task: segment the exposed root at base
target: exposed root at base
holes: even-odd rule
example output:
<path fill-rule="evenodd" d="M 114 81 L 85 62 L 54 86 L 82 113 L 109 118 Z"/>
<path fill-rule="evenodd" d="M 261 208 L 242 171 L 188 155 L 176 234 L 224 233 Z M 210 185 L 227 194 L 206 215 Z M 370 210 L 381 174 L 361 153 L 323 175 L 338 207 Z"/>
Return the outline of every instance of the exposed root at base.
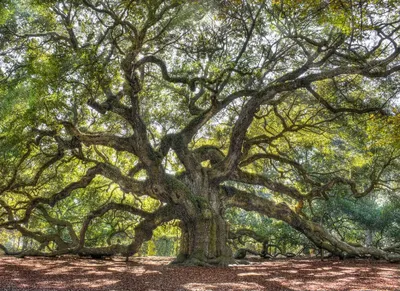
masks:
<path fill-rule="evenodd" d="M 181 256 L 179 256 L 172 262 L 171 263 L 172 265 L 185 266 L 192 266 L 213 267 L 226 267 L 230 265 L 240 264 L 243 262 L 238 262 L 238 261 L 231 257 L 222 257 L 210 259 L 204 258 L 199 258 L 193 257 L 185 258 Z"/>

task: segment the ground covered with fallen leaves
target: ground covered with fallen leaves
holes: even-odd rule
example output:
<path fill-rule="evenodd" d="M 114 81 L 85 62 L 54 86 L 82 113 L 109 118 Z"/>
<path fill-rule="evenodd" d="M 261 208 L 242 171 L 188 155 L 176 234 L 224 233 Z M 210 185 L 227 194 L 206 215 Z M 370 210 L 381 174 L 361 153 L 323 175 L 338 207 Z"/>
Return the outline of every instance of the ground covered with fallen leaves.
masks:
<path fill-rule="evenodd" d="M 159 257 L 133 258 L 126 264 L 122 258 L 115 258 L 108 260 L 97 260 L 72 257 L 66 257 L 54 259 L 29 257 L 22 259 L 11 257 L 0 257 L 0 290 L 136 290 L 191 290 L 195 291 L 206 290 L 374 290 L 400 290 L 400 265 L 372 260 L 326 260 L 322 262 L 317 259 L 285 259 L 266 261 L 252 260 L 249 265 L 236 265 L 225 268 L 185 267 L 170 265 L 172 258 Z"/>

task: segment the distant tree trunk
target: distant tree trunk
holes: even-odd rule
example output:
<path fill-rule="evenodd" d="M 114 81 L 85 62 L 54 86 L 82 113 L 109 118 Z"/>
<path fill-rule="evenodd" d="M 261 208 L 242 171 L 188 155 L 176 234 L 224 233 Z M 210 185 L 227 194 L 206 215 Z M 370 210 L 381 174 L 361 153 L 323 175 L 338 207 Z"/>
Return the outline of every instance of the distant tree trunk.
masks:
<path fill-rule="evenodd" d="M 25 251 L 28 247 L 28 238 L 24 236 L 22 238 L 22 250 Z"/>
<path fill-rule="evenodd" d="M 372 246 L 373 238 L 373 231 L 369 229 L 367 229 L 365 233 L 365 244 L 367 247 L 371 247 Z"/>

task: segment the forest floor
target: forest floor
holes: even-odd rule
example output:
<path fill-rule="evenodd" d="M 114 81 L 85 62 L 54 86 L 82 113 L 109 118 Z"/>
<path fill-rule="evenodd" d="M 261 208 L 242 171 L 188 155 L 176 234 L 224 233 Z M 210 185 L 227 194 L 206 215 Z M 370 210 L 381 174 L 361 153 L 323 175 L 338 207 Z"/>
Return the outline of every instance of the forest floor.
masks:
<path fill-rule="evenodd" d="M 341 261 L 332 259 L 323 261 L 314 258 L 265 260 L 253 259 L 249 265 L 236 265 L 225 268 L 185 267 L 170 265 L 172 258 L 162 257 L 143 257 L 131 258 L 130 262 L 126 263 L 119 257 L 107 260 L 97 260 L 72 257 L 65 257 L 54 259 L 29 257 L 22 259 L 11 257 L 0 257 L 0 290 L 93 290 L 133 290 L 137 291 L 146 290 L 190 290 L 194 291 L 207 290 L 376 290 L 400 290 L 400 265 L 372 260 L 347 260 Z"/>

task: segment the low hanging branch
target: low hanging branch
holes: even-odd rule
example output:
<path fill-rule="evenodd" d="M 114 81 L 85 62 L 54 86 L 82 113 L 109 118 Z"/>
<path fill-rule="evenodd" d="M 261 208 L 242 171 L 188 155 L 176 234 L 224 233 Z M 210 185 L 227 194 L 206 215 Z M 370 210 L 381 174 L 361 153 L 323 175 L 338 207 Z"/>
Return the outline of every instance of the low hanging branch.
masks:
<path fill-rule="evenodd" d="M 260 252 L 252 250 L 245 248 L 241 248 L 236 252 L 235 257 L 237 259 L 245 259 L 246 253 L 250 253 L 254 255 L 257 255 L 264 258 L 269 258 L 276 257 L 280 255 L 287 257 L 292 257 L 295 255 L 291 253 L 283 253 L 279 245 L 269 243 L 269 238 L 261 235 L 252 230 L 248 229 L 239 229 L 234 232 L 230 232 L 229 237 L 231 239 L 238 239 L 241 244 L 243 244 L 242 237 L 249 237 L 262 244 L 262 249 Z M 274 254 L 269 253 L 269 248 L 274 248 L 280 251 Z"/>
<path fill-rule="evenodd" d="M 382 258 L 392 262 L 400 262 L 400 255 L 399 255 L 382 250 L 370 247 L 354 247 L 336 238 L 329 233 L 321 226 L 314 222 L 307 220 L 293 211 L 284 203 L 277 204 L 271 200 L 259 197 L 251 193 L 239 190 L 232 187 L 224 187 L 224 190 L 227 195 L 227 205 L 237 207 L 249 211 L 256 211 L 266 215 L 269 217 L 284 221 L 295 229 L 306 235 L 315 245 L 332 253 L 341 257 L 345 257 L 347 255 L 359 257 L 372 256 L 378 258 Z"/>

